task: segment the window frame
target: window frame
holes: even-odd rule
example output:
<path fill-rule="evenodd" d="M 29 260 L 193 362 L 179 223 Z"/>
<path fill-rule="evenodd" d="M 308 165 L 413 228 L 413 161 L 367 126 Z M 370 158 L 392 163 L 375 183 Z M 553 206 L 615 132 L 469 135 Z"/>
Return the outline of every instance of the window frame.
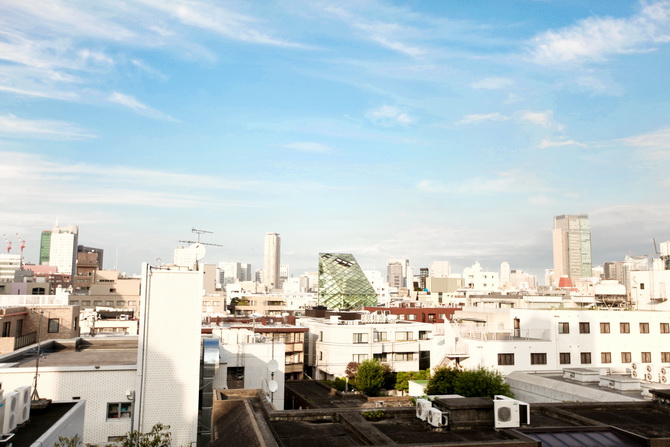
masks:
<path fill-rule="evenodd" d="M 661 322 L 659 326 L 660 326 L 659 329 L 661 334 L 670 334 L 670 323 L 666 322 Z"/>
<path fill-rule="evenodd" d="M 630 332 L 630 323 L 628 322 L 620 322 L 620 333 L 623 334 L 629 334 Z"/>
<path fill-rule="evenodd" d="M 608 322 L 600 322 L 600 333 L 603 334 L 609 334 L 611 329 L 610 323 Z"/>
<path fill-rule="evenodd" d="M 591 352 L 580 352 L 580 364 L 592 364 L 592 357 Z"/>
<path fill-rule="evenodd" d="M 640 322 L 639 324 L 639 328 L 640 334 L 649 334 L 650 332 L 649 323 L 647 322 Z"/>
<path fill-rule="evenodd" d="M 640 353 L 641 361 L 641 363 L 652 363 L 652 356 L 651 352 L 646 351 Z"/>
<path fill-rule="evenodd" d="M 670 352 L 661 352 L 661 363 L 670 363 Z"/>
<path fill-rule="evenodd" d="M 362 333 L 353 333 L 352 342 L 354 344 L 366 344 L 368 343 L 369 335 L 366 331 Z"/>
<path fill-rule="evenodd" d="M 571 364 L 571 353 L 567 352 L 563 352 L 559 353 L 559 364 L 565 365 L 566 364 Z"/>
<path fill-rule="evenodd" d="M 632 363 L 632 356 L 631 352 L 621 352 L 621 362 L 624 363 Z"/>
<path fill-rule="evenodd" d="M 601 352 L 601 363 L 606 364 L 612 363 L 611 352 Z"/>
<path fill-rule="evenodd" d="M 569 334 L 570 332 L 569 328 L 570 326 L 569 322 L 559 322 L 558 325 L 558 333 L 561 334 Z"/>
<path fill-rule="evenodd" d="M 58 318 L 48 318 L 47 323 L 47 332 L 50 333 L 58 333 L 60 329 L 60 319 Z"/>
<path fill-rule="evenodd" d="M 588 322 L 579 322 L 579 333 L 582 334 L 590 334 L 590 323 Z"/>
<path fill-rule="evenodd" d="M 106 407 L 107 409 L 106 416 L 106 420 L 109 421 L 124 420 L 132 418 L 132 402 L 128 401 L 123 401 L 121 402 L 108 402 Z M 113 406 L 116 406 L 116 412 L 113 411 Z M 116 414 L 118 415 L 115 417 L 111 415 Z"/>

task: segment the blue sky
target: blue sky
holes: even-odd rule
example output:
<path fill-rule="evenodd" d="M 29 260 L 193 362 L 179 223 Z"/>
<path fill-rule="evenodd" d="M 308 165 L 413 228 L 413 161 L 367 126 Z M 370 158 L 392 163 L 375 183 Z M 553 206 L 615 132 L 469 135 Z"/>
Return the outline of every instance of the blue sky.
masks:
<path fill-rule="evenodd" d="M 351 251 L 365 268 L 383 269 L 388 258 L 408 257 L 417 270 L 435 260 L 450 260 L 458 270 L 477 261 L 496 271 L 502 261 L 539 275 L 552 264 L 551 239 L 552 216 L 587 212 L 591 217 L 594 264 L 621 259 L 627 254 L 652 254 L 652 239 L 669 240 L 670 75 L 670 1 L 366 1 L 357 1 L 55 0 L 0 0 L 0 231 L 13 240 L 17 231 L 27 241 L 26 260 L 37 261 L 40 231 L 54 224 L 80 225 L 80 243 L 106 249 L 106 266 L 134 273 L 143 261 L 170 260 L 178 240 L 193 238 L 191 227 L 215 232 L 201 240 L 225 246 L 210 249 L 205 261 L 239 260 L 260 269 L 264 232 L 281 233 L 284 259 L 296 274 L 315 268 L 318 251 Z"/>

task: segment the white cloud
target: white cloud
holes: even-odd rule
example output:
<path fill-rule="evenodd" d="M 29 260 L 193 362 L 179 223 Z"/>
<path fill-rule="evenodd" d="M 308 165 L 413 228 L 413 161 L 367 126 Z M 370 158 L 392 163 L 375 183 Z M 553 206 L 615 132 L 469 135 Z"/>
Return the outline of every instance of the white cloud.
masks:
<path fill-rule="evenodd" d="M 664 128 L 656 131 L 631 137 L 626 138 L 619 140 L 628 145 L 639 148 L 653 149 L 670 150 L 670 128 Z"/>
<path fill-rule="evenodd" d="M 529 42 L 531 59 L 540 64 L 559 64 L 603 61 L 613 55 L 654 50 L 654 44 L 670 41 L 670 35 L 668 31 L 670 24 L 670 1 L 659 1 L 652 3 L 644 3 L 639 13 L 628 18 L 592 17 L 580 21 L 573 26 L 557 30 L 547 31 L 535 37 Z"/>
<path fill-rule="evenodd" d="M 284 145 L 288 148 L 306 152 L 324 153 L 329 152 L 332 150 L 329 146 L 320 143 L 310 142 L 295 142 Z"/>
<path fill-rule="evenodd" d="M 170 121 L 177 121 L 176 119 L 170 116 L 152 108 L 142 103 L 132 96 L 113 91 L 107 98 L 110 102 L 122 105 L 131 109 L 141 114 L 152 118 Z"/>
<path fill-rule="evenodd" d="M 576 141 L 571 139 L 570 140 L 552 141 L 548 139 L 543 138 L 537 148 L 542 149 L 550 148 L 554 147 L 575 146 L 585 146 L 585 144 Z"/>
<path fill-rule="evenodd" d="M 469 86 L 474 89 L 487 89 L 491 90 L 502 89 L 514 83 L 512 79 L 508 78 L 498 77 L 490 77 L 474 82 L 470 83 Z"/>
<path fill-rule="evenodd" d="M 520 119 L 549 129 L 563 130 L 565 127 L 563 124 L 555 122 L 553 116 L 553 111 L 549 110 L 543 111 L 525 111 L 520 114 Z"/>
<path fill-rule="evenodd" d="M 534 174 L 520 171 L 509 171 L 496 173 L 488 177 L 475 177 L 463 179 L 446 184 L 429 180 L 424 180 L 417 183 L 416 188 L 422 192 L 431 193 L 470 195 L 516 194 L 520 194 L 535 193 L 548 190 Z"/>
<path fill-rule="evenodd" d="M 26 119 L 19 118 L 12 114 L 0 115 L 0 135 L 15 136 L 30 138 L 58 140 L 79 140 L 95 138 L 95 135 L 88 133 L 74 125 L 63 121 Z"/>
<path fill-rule="evenodd" d="M 457 125 L 463 125 L 477 123 L 485 121 L 503 121 L 509 119 L 509 118 L 497 112 L 496 113 L 482 114 L 472 114 L 466 115 L 460 120 L 455 123 Z"/>
<path fill-rule="evenodd" d="M 385 105 L 368 110 L 365 114 L 366 118 L 378 124 L 387 125 L 399 124 L 404 125 L 409 125 L 416 121 L 415 118 L 403 112 L 399 108 L 392 106 Z"/>

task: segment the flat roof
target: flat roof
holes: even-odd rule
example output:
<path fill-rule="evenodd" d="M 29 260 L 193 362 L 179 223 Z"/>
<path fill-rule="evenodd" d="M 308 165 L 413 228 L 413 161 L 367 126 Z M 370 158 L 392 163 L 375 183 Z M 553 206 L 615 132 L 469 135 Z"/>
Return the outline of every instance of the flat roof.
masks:
<path fill-rule="evenodd" d="M 10 443 L 14 447 L 29 447 L 69 411 L 73 407 L 78 403 L 76 402 L 61 402 L 57 403 L 52 403 L 44 408 L 31 408 L 30 417 L 27 422 L 15 430 L 15 436 L 11 438 Z"/>
<path fill-rule="evenodd" d="M 70 347 L 56 341 L 43 344 L 39 363 L 40 368 L 56 367 L 89 366 L 112 366 L 135 365 L 137 361 L 137 346 L 138 340 L 136 336 L 126 336 L 122 337 L 106 337 L 82 339 L 78 348 L 74 348 L 74 342 Z M 0 358 L 0 363 L 6 367 L 19 368 L 35 367 L 37 359 L 37 348 L 34 344 L 32 347 L 9 354 Z"/>

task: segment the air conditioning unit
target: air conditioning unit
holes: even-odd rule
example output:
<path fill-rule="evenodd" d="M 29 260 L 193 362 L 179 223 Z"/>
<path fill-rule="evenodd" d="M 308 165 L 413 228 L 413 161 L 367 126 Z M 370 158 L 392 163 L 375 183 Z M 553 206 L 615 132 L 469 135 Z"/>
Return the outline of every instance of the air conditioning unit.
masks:
<path fill-rule="evenodd" d="M 436 427 L 442 427 L 447 425 L 448 421 L 447 416 L 442 413 L 443 412 L 436 408 L 430 408 L 427 420 L 430 425 Z"/>
<path fill-rule="evenodd" d="M 15 390 L 18 394 L 18 415 L 17 424 L 21 424 L 25 422 L 30 418 L 31 398 L 32 390 L 31 386 L 24 386 L 18 388 Z"/>
<path fill-rule="evenodd" d="M 631 366 L 631 377 L 637 379 L 642 379 L 644 378 L 643 365 L 639 363 L 632 363 Z"/>
<path fill-rule="evenodd" d="M 530 424 L 530 405 L 524 402 L 501 395 L 494 395 L 494 424 L 496 428 L 518 428 L 522 424 Z"/>
<path fill-rule="evenodd" d="M 429 412 L 432 407 L 432 402 L 426 399 L 416 399 L 416 417 L 423 421 L 427 420 Z"/>
<path fill-rule="evenodd" d="M 659 382 L 665 384 L 666 384 L 670 383 L 670 367 L 664 365 L 659 368 Z"/>
<path fill-rule="evenodd" d="M 633 362 L 631 365 L 632 372 L 633 371 L 639 371 L 643 366 L 642 364 L 637 362 Z"/>
<path fill-rule="evenodd" d="M 16 428 L 17 424 L 18 416 L 18 393 L 12 391 L 4 393 L 4 418 L 3 423 L 1 428 L 0 426 L 0 433 L 5 434 L 12 432 Z"/>
<path fill-rule="evenodd" d="M 650 382 L 659 382 L 659 369 L 656 365 L 650 364 L 649 364 L 645 366 L 645 380 L 649 381 Z"/>

